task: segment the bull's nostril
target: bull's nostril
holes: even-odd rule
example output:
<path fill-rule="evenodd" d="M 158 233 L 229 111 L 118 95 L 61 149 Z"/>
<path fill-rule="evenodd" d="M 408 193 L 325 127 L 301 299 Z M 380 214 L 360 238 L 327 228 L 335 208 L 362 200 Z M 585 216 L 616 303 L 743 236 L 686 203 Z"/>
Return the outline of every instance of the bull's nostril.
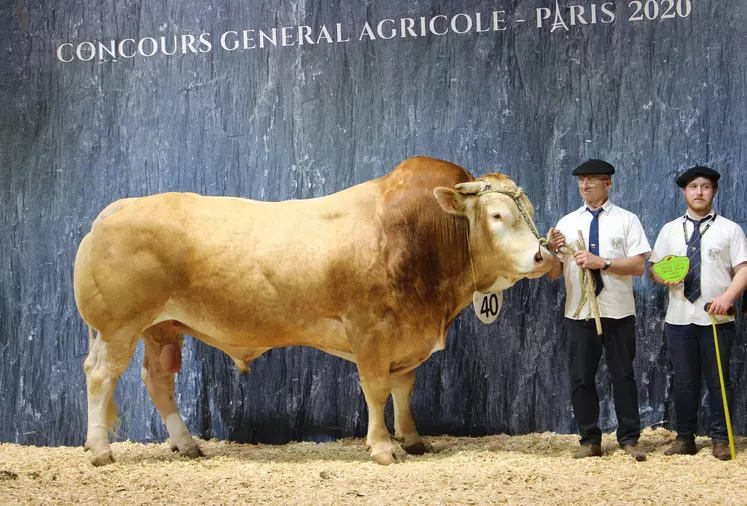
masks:
<path fill-rule="evenodd" d="M 536 255 L 535 253 L 534 259 L 536 263 L 543 263 L 544 259 L 540 251 Z"/>

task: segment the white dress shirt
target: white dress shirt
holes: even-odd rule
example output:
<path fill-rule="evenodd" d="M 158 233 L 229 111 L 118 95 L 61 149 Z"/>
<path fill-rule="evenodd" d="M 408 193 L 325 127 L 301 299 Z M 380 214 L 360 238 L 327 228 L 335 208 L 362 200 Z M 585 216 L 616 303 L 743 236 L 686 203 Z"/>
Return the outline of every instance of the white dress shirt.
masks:
<path fill-rule="evenodd" d="M 711 319 L 704 309 L 706 303 L 723 294 L 730 286 L 734 273 L 734 267 L 747 261 L 747 241 L 743 230 L 739 225 L 712 211 L 709 215 L 716 218 L 701 224 L 701 297 L 693 304 L 684 296 L 684 283 L 669 286 L 669 301 L 665 321 L 674 325 L 696 324 L 701 325 L 711 325 Z M 670 255 L 687 256 L 687 243 L 693 231 L 694 224 L 685 218 L 689 215 L 689 210 L 686 214 L 664 225 L 657 238 L 650 260 L 655 263 Z M 735 320 L 732 316 L 716 316 L 716 324 Z"/>
<path fill-rule="evenodd" d="M 601 207 L 605 210 L 599 214 L 599 236 L 598 255 L 603 258 L 609 258 L 614 266 L 614 260 L 649 253 L 651 249 L 640 221 L 636 215 L 613 204 L 608 199 Z M 601 273 L 604 288 L 597 298 L 601 317 L 620 319 L 635 314 L 632 276 L 621 276 L 602 269 Z M 578 249 L 578 230 L 582 232 L 587 250 L 590 249 L 589 234 L 592 215 L 586 210 L 588 205 L 584 205 L 560 219 L 556 227 L 565 235 L 567 243 L 573 245 Z M 559 258 L 563 264 L 563 275 L 565 279 L 566 295 L 565 316 L 572 319 L 582 296 L 582 289 L 579 277 L 580 270 L 573 257 L 560 255 Z M 590 306 L 587 302 L 575 319 L 586 319 L 590 312 Z"/>

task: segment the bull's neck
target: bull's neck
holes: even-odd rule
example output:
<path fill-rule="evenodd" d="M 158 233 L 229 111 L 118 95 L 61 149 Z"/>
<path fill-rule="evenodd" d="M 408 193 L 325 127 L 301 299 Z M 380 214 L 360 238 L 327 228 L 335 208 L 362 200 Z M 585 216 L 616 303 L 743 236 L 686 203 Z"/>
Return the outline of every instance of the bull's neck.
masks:
<path fill-rule="evenodd" d="M 453 218 L 441 221 L 441 225 L 436 229 L 431 230 L 428 251 L 420 259 L 423 265 L 429 265 L 428 272 L 422 272 L 430 296 L 426 297 L 428 307 L 446 316 L 449 322 L 471 303 L 475 287 L 487 289 L 494 283 L 497 277 L 493 259 L 475 254 L 474 245 L 469 246 L 469 226 L 466 218 Z M 473 264 L 475 277 L 473 278 Z M 433 259 L 437 259 L 434 264 Z"/>
<path fill-rule="evenodd" d="M 454 288 L 454 303 L 452 308 L 449 308 L 451 317 L 453 318 L 468 306 L 472 301 L 475 287 L 469 265 L 467 265 L 465 272 L 461 273 L 459 281 L 456 284 Z"/>
<path fill-rule="evenodd" d="M 455 264 L 459 266 L 452 276 L 451 292 L 452 298 L 452 307 L 449 308 L 451 319 L 473 302 L 473 293 L 481 287 L 490 287 L 494 281 L 486 271 L 489 264 L 486 259 L 480 258 L 473 250 L 473 245 L 469 241 L 469 228 L 466 220 L 461 220 L 458 237 L 453 251 L 458 251 L 462 252 L 454 257 L 461 260 Z"/>

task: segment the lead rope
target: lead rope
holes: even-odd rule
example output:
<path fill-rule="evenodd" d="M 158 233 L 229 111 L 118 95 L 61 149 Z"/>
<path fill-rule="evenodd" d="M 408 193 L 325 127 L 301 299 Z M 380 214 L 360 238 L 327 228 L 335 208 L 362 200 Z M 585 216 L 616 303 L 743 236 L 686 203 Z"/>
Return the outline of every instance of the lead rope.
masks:
<path fill-rule="evenodd" d="M 583 268 L 579 268 L 579 281 L 582 289 L 582 293 L 577 307 L 573 315 L 574 319 L 578 318 L 584 306 L 588 306 L 585 320 L 589 321 L 590 317 L 594 317 L 597 335 L 602 335 L 602 331 L 599 308 L 596 293 L 596 282 L 593 276 L 590 275 L 589 269 Z M 557 253 L 567 256 L 571 256 L 579 250 L 584 251 L 586 250 L 585 242 L 581 231 L 579 229 L 577 247 L 567 243 L 564 243 L 557 248 Z M 547 241 L 553 229 L 551 228 L 547 234 Z"/>

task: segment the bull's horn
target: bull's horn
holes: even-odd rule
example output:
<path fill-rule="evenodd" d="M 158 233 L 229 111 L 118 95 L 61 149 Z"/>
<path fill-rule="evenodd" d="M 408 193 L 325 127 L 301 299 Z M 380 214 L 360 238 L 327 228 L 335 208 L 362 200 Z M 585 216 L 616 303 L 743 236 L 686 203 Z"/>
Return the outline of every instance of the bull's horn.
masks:
<path fill-rule="evenodd" d="M 455 187 L 456 190 L 463 194 L 477 194 L 486 189 L 487 183 L 481 179 L 476 181 L 461 183 L 457 184 Z"/>

